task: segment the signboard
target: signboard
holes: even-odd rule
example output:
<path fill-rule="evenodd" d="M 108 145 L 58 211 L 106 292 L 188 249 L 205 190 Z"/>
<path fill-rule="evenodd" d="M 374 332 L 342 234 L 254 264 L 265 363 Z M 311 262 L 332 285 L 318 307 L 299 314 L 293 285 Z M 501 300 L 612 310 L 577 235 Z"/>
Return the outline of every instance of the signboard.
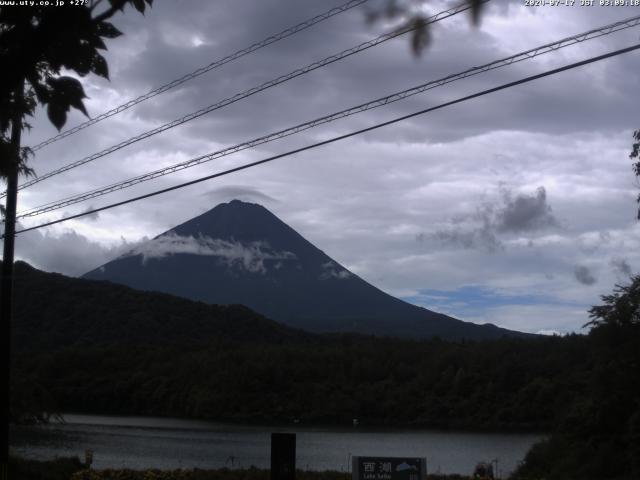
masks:
<path fill-rule="evenodd" d="M 352 480 L 424 480 L 426 476 L 426 458 L 404 457 L 370 457 L 354 456 L 352 467 Z"/>

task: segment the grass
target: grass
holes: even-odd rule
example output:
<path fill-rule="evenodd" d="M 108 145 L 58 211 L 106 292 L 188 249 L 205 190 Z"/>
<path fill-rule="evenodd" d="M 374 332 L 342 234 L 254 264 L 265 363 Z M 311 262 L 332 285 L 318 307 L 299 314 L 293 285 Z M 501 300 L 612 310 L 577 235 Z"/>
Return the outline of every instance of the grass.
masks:
<path fill-rule="evenodd" d="M 254 468 L 229 470 L 225 468 L 212 470 L 195 469 L 163 470 L 150 469 L 146 470 L 116 469 L 94 470 L 86 470 L 79 458 L 63 458 L 47 461 L 26 460 L 12 455 L 9 461 L 9 479 L 14 480 L 270 480 L 270 470 Z M 296 480 L 351 480 L 351 474 L 342 472 L 330 471 L 319 472 L 298 470 L 296 474 Z M 426 480 L 468 480 L 469 477 L 457 475 L 434 475 L 427 475 Z"/>
<path fill-rule="evenodd" d="M 195 469 L 191 470 L 175 470 L 171 471 L 163 470 L 97 470 L 78 472 L 70 480 L 270 480 L 270 470 L 252 468 L 241 470 L 230 470 L 226 469 L 208 470 Z M 333 471 L 325 471 L 321 472 L 297 470 L 296 475 L 296 480 L 351 480 L 351 474 Z M 469 477 L 457 475 L 428 475 L 426 480 L 468 480 Z"/>
<path fill-rule="evenodd" d="M 37 461 L 24 459 L 10 454 L 8 468 L 9 479 L 14 480 L 70 480 L 73 474 L 82 470 L 84 466 L 78 458 L 63 458 L 47 461 Z"/>

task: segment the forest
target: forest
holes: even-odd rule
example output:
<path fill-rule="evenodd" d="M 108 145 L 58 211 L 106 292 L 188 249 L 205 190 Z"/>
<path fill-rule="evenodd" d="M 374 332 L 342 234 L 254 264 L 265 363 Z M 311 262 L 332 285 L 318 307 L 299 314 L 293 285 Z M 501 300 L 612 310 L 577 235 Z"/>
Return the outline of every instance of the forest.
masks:
<path fill-rule="evenodd" d="M 635 277 L 631 286 L 603 299 L 604 304 L 591 310 L 593 320 L 588 334 L 559 337 L 511 338 L 480 342 L 411 341 L 346 334 L 314 335 L 284 327 L 240 306 L 211 306 L 154 293 L 139 292 L 125 287 L 47 274 L 20 263 L 17 309 L 13 331 L 12 414 L 15 421 L 42 420 L 48 414 L 67 411 L 91 413 L 172 416 L 255 423 L 350 424 L 357 417 L 362 425 L 422 427 L 506 431 L 541 431 L 552 435 L 532 449 L 517 475 L 521 478 L 633 478 L 640 470 L 640 325 L 638 319 L 639 277 Z"/>

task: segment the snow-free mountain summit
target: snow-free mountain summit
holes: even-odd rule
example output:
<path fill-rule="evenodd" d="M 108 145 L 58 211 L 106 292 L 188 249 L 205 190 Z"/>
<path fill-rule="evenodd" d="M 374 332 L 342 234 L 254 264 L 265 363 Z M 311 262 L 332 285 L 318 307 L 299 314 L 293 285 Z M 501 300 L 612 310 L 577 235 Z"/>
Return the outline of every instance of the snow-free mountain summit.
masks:
<path fill-rule="evenodd" d="M 143 290 L 158 291 L 213 304 L 242 304 L 274 320 L 313 332 L 329 332 L 346 331 L 411 338 L 427 338 L 435 336 L 450 339 L 486 339 L 509 335 L 522 335 L 490 324 L 481 325 L 465 322 L 412 305 L 389 295 L 374 287 L 333 260 L 262 206 L 233 199 L 142 244 L 126 254 L 84 275 L 86 279 L 106 280 Z"/>

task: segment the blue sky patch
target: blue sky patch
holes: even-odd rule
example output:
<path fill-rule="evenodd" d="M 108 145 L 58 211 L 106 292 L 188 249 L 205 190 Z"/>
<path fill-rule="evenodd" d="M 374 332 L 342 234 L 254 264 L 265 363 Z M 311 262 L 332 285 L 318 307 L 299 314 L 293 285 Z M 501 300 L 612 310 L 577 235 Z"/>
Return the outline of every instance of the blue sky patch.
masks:
<path fill-rule="evenodd" d="M 449 291 L 429 289 L 420 290 L 418 295 L 403 297 L 405 301 L 436 311 L 456 316 L 460 318 L 481 316 L 488 311 L 496 307 L 509 306 L 553 305 L 558 306 L 577 306 L 573 303 L 560 301 L 547 295 L 525 295 L 511 294 L 480 286 L 465 286 L 458 289 Z"/>

